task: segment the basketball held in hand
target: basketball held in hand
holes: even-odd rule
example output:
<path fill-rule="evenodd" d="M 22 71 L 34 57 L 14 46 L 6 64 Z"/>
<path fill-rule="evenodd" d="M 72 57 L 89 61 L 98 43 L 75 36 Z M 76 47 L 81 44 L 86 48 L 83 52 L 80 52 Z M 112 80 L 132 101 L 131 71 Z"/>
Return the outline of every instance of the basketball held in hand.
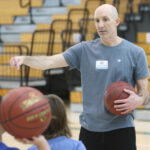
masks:
<path fill-rule="evenodd" d="M 48 101 L 42 93 L 38 90 L 34 88 L 28 87 L 21 87 L 12 90 L 6 95 L 3 97 L 1 102 L 0 109 L 0 121 L 4 129 L 9 133 L 14 136 L 18 138 L 32 138 L 33 136 L 37 136 L 44 132 L 45 130 L 48 126 L 51 120 L 51 109 Z"/>
<path fill-rule="evenodd" d="M 104 104 L 107 110 L 112 113 L 116 115 L 122 115 L 120 111 L 116 111 L 116 109 L 114 107 L 114 101 L 116 100 L 125 99 L 129 97 L 129 94 L 124 91 L 124 89 L 127 89 L 135 92 L 135 90 L 133 86 L 126 82 L 122 81 L 117 81 L 119 82 L 115 82 L 109 85 L 106 90 L 104 96 Z"/>

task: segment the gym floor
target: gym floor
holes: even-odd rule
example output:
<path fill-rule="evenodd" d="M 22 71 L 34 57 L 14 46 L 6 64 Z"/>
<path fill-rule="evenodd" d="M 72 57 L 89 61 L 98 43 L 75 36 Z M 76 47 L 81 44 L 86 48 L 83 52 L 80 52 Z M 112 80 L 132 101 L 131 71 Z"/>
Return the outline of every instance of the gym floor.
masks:
<path fill-rule="evenodd" d="M 137 150 L 150 150 L 150 121 L 135 120 L 136 133 L 137 143 Z M 79 113 L 75 112 L 71 112 L 70 109 L 71 108 L 67 106 L 66 109 L 67 107 L 67 112 L 69 124 L 70 127 L 72 132 L 72 138 L 74 139 L 78 139 L 79 132 L 80 128 L 79 119 Z M 8 146 L 17 147 L 21 150 L 28 150 L 26 149 L 32 145 L 25 145 L 18 142 L 10 135 L 8 133 L 4 133 L 3 136 L 3 138 L 4 144 L 5 142 Z"/>

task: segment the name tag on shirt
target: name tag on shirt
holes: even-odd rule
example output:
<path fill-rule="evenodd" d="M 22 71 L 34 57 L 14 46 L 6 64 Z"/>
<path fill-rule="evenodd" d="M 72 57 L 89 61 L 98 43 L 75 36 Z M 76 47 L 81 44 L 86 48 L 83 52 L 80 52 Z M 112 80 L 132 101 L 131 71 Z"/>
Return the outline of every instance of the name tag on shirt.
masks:
<path fill-rule="evenodd" d="M 96 69 L 108 69 L 108 61 L 106 60 L 98 60 L 100 61 L 96 61 Z"/>

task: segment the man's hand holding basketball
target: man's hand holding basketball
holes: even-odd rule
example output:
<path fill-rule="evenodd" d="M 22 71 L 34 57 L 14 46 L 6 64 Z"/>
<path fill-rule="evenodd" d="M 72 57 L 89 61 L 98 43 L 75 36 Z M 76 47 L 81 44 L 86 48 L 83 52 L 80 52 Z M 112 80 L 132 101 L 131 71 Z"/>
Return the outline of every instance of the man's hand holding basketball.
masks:
<path fill-rule="evenodd" d="M 126 99 L 115 100 L 114 103 L 114 108 L 116 108 L 116 111 L 121 111 L 121 114 L 124 115 L 125 115 L 129 113 L 138 107 L 142 105 L 143 102 L 142 97 L 138 96 L 135 92 L 127 89 L 124 89 L 125 92 L 129 94 L 129 97 Z"/>
<path fill-rule="evenodd" d="M 10 60 L 10 64 L 12 67 L 16 67 L 19 71 L 21 65 L 22 65 L 24 60 L 24 56 L 15 56 L 17 57 L 12 57 Z"/>

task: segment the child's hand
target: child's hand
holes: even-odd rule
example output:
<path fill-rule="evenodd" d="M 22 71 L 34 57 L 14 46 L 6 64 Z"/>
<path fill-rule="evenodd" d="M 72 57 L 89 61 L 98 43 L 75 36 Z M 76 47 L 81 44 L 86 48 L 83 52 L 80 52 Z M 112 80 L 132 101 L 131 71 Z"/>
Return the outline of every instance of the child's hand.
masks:
<path fill-rule="evenodd" d="M 20 139 L 21 138 L 15 138 L 16 140 L 22 143 L 27 144 L 32 144 L 37 146 L 38 150 L 44 150 L 42 149 L 46 150 L 50 150 L 50 146 L 48 145 L 47 141 L 43 135 L 41 135 L 37 137 L 32 137 L 32 139 L 28 139 L 24 138 Z"/>

